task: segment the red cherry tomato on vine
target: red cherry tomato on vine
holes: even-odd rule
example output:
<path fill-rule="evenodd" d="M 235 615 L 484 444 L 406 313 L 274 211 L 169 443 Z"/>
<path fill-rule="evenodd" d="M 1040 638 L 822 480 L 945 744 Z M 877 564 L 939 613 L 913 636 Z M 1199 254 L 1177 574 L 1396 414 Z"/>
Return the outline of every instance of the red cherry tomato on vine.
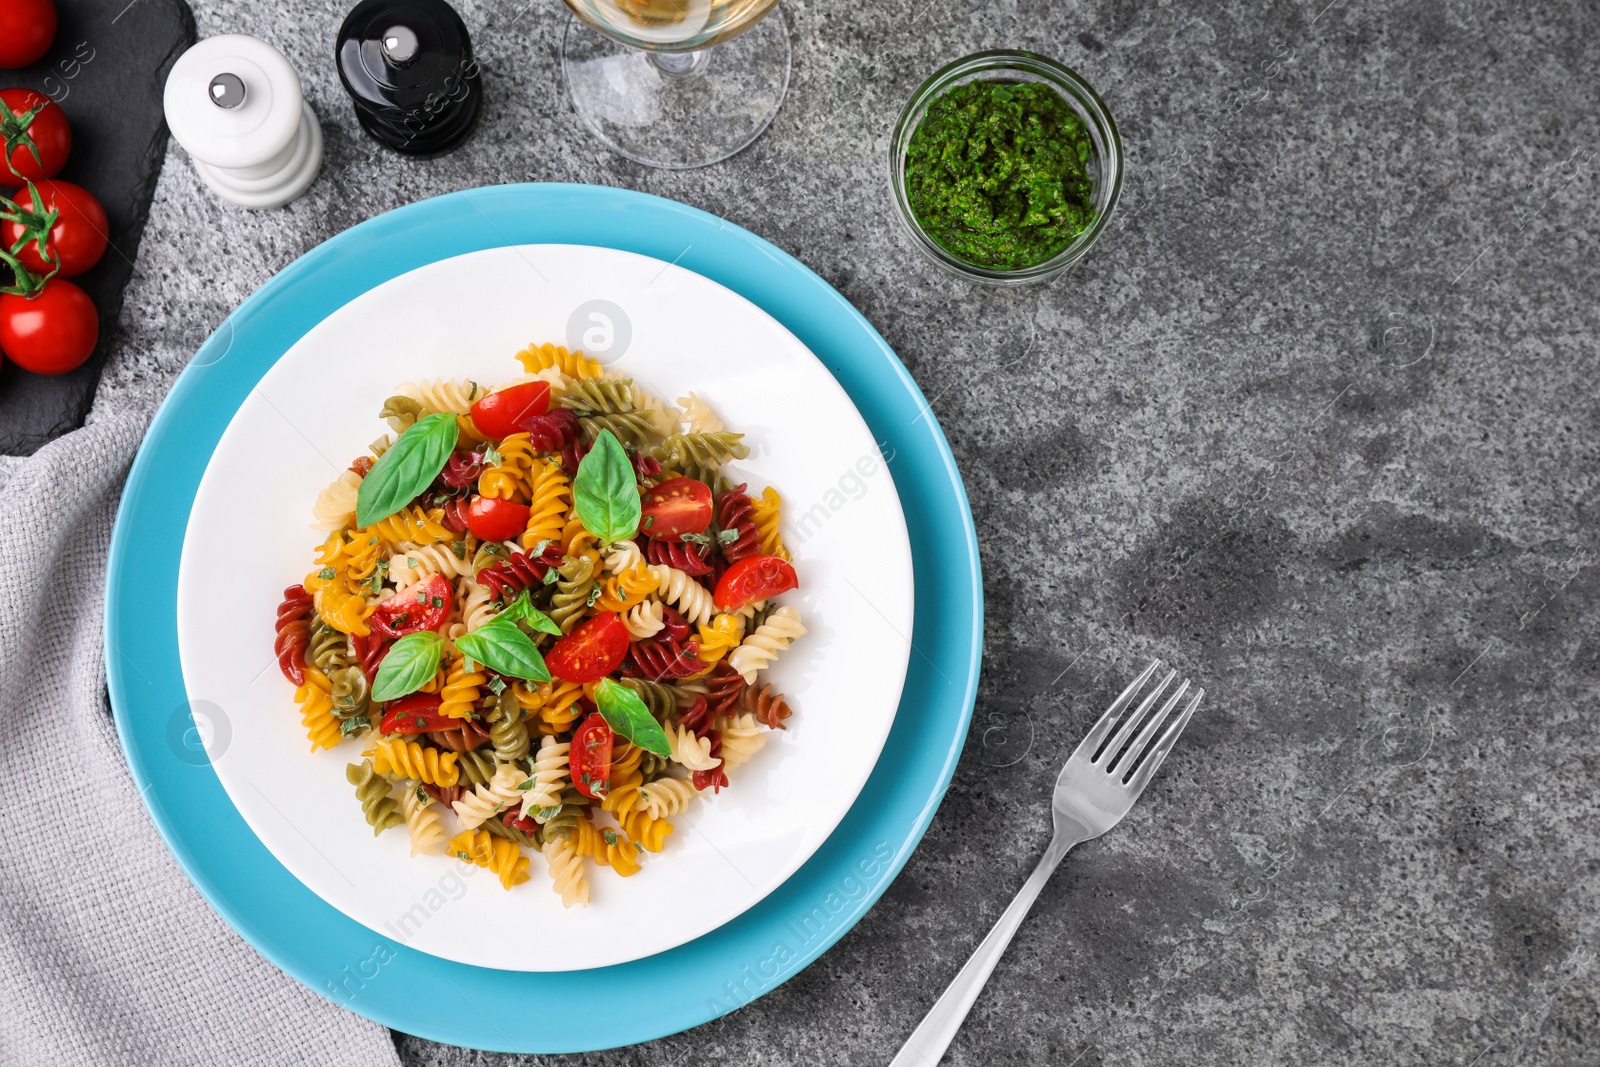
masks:
<path fill-rule="evenodd" d="M 586 796 L 596 799 L 604 798 L 608 790 L 614 739 L 613 730 L 597 711 L 587 717 L 574 734 L 569 751 L 569 772 L 574 788 Z"/>
<path fill-rule="evenodd" d="M 108 243 L 109 224 L 104 210 L 97 198 L 85 189 L 73 183 L 55 180 L 39 182 L 37 186 L 42 204 L 36 206 L 27 188 L 20 190 L 13 199 L 21 210 L 43 215 L 51 211 L 58 211 L 58 217 L 49 231 L 45 247 L 59 259 L 58 277 L 74 277 L 94 266 L 103 255 Z M 30 240 L 16 255 L 27 269 L 43 274 L 48 273 L 56 267 L 40 254 L 38 241 Z M 0 220 L 0 245 L 7 249 L 15 247 L 27 231 L 20 222 Z"/>
<path fill-rule="evenodd" d="M 424 630 L 434 630 L 443 622 L 451 607 L 453 594 L 450 582 L 441 575 L 435 575 L 411 585 L 386 599 L 377 606 L 368 622 L 372 630 L 384 636 L 399 637 Z"/>
<path fill-rule="evenodd" d="M 731 565 L 718 581 L 714 593 L 714 602 L 719 611 L 734 611 L 758 601 L 798 587 L 798 578 L 791 564 L 779 557 L 762 555 L 745 558 Z"/>
<path fill-rule="evenodd" d="M 380 721 L 380 732 L 387 734 L 416 734 L 438 730 L 461 729 L 462 720 L 441 715 L 439 711 L 442 701 L 438 694 L 416 693 L 399 699 L 389 704 Z"/>
<path fill-rule="evenodd" d="M 0 68 L 12 69 L 28 66 L 42 57 L 54 39 L 57 27 L 57 14 L 52 0 L 0 0 Z"/>
<path fill-rule="evenodd" d="M 504 541 L 515 537 L 525 531 L 530 513 L 530 506 L 513 501 L 481 496 L 474 496 L 467 513 L 467 525 L 472 534 L 484 541 Z"/>
<path fill-rule="evenodd" d="M 518 422 L 525 417 L 544 414 L 548 411 L 551 389 L 549 382 L 533 381 L 515 385 L 489 393 L 472 405 L 470 416 L 477 429 L 490 438 L 498 440 L 518 431 Z"/>
<path fill-rule="evenodd" d="M 63 110 L 46 95 L 31 89 L 0 89 L 0 139 L 9 151 L 5 160 L 0 160 L 0 187 L 15 188 L 23 185 L 25 180 L 39 181 L 53 177 L 64 165 L 71 152 L 72 140 L 70 126 Z M 37 112 L 28 117 L 35 107 Z"/>
<path fill-rule="evenodd" d="M 98 339 L 99 325 L 98 314 L 90 297 L 74 283 L 59 278 L 49 281 L 42 290 L 31 298 L 10 294 L 0 295 L 0 351 L 25 370 L 50 375 L 66 373 L 80 366 L 93 351 Z"/>
<path fill-rule="evenodd" d="M 600 680 L 615 671 L 628 651 L 630 635 L 619 615 L 607 612 L 591 618 L 557 641 L 544 659 L 551 673 L 564 681 L 581 684 Z"/>
<path fill-rule="evenodd" d="M 642 511 L 641 530 L 650 538 L 666 541 L 679 541 L 684 534 L 703 533 L 709 525 L 713 514 L 712 490 L 703 482 L 687 477 L 676 477 L 656 485 L 644 494 L 641 504 Z"/>

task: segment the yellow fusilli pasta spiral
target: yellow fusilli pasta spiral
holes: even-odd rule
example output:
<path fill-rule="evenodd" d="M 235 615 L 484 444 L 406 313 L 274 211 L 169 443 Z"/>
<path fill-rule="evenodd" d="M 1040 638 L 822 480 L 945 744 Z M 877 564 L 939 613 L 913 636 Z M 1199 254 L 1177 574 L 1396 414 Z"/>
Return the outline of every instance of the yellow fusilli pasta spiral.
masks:
<path fill-rule="evenodd" d="M 612 812 L 620 816 L 630 812 L 640 805 L 640 792 L 643 782 L 640 766 L 643 750 L 630 744 L 624 755 L 611 763 L 609 784 L 602 805 L 603 810 Z"/>
<path fill-rule="evenodd" d="M 448 842 L 446 851 L 464 861 L 489 870 L 496 875 L 502 887 L 508 890 L 528 880 L 529 861 L 516 843 L 480 830 L 463 830 Z"/>
<path fill-rule="evenodd" d="M 457 754 L 423 746 L 418 742 L 396 738 L 374 741 L 374 747 L 363 754 L 371 757 L 375 768 L 380 774 L 404 777 L 443 787 L 454 786 L 458 781 Z"/>
<path fill-rule="evenodd" d="M 439 694 L 441 699 L 439 713 L 452 718 L 465 719 L 472 717 L 476 703 L 480 696 L 480 688 L 487 680 L 487 676 L 479 671 L 467 671 L 464 658 L 458 655 L 450 662 L 446 680 Z"/>
<path fill-rule="evenodd" d="M 807 632 L 801 622 L 799 612 L 793 606 L 785 605 L 774 610 L 761 625 L 728 655 L 728 663 L 743 676 L 747 683 L 754 682 L 757 672 L 764 668 L 796 638 Z"/>
<path fill-rule="evenodd" d="M 598 539 L 585 528 L 575 513 L 570 513 L 563 526 L 560 538 L 563 556 L 570 557 L 587 554 L 596 554 L 598 547 Z"/>
<path fill-rule="evenodd" d="M 532 471 L 537 461 L 528 432 L 520 432 L 506 436 L 497 447 L 502 459 L 479 476 L 478 490 L 481 495 L 501 499 L 527 501 L 531 494 Z"/>
<path fill-rule="evenodd" d="M 561 542 L 567 518 L 573 506 L 571 482 L 558 462 L 543 461 L 533 470 L 532 479 L 530 513 L 526 528 L 519 541 L 523 549 L 530 550 L 541 542 Z"/>
<path fill-rule="evenodd" d="M 785 560 L 790 560 L 791 556 L 783 541 L 779 528 L 781 516 L 781 497 L 773 487 L 767 486 L 759 496 L 752 499 L 752 520 L 757 530 L 761 554 L 777 556 Z"/>
<path fill-rule="evenodd" d="M 366 637 L 371 631 L 366 621 L 373 609 L 366 597 L 350 591 L 342 585 L 330 584 L 314 591 L 313 596 L 315 609 L 320 617 L 330 626 L 342 633 Z"/>
<path fill-rule="evenodd" d="M 369 528 L 396 550 L 405 545 L 424 545 L 451 541 L 456 535 L 442 524 L 443 510 L 435 509 L 429 512 L 416 505 L 403 509 L 374 524 Z"/>
<path fill-rule="evenodd" d="M 386 554 L 380 536 L 367 529 L 355 529 L 349 533 L 341 550 L 341 564 L 347 589 L 353 593 L 366 594 L 371 580 L 378 568 L 380 557 Z"/>
<path fill-rule="evenodd" d="M 644 849 L 653 853 L 661 853 L 665 840 L 674 830 L 673 825 L 665 819 L 653 817 L 642 807 L 618 818 L 619 825 L 625 834 Z"/>
<path fill-rule="evenodd" d="M 555 681 L 540 685 L 537 689 L 529 690 L 520 682 L 513 689 L 514 698 L 529 712 L 530 722 L 540 735 L 560 734 L 569 729 L 580 713 L 577 702 L 583 694 L 582 686 L 577 683 Z"/>
<path fill-rule="evenodd" d="M 594 861 L 601 866 L 609 866 L 621 877 L 630 877 L 640 871 L 639 855 L 640 847 L 629 840 L 622 830 L 606 829 L 600 832 L 603 846 L 594 853 Z"/>
<path fill-rule="evenodd" d="M 301 719 L 311 743 L 311 751 L 334 748 L 342 738 L 339 722 L 332 712 L 331 684 L 327 676 L 317 669 L 307 666 L 305 670 L 304 683 L 295 689 L 294 698 L 301 707 Z"/>
<path fill-rule="evenodd" d="M 698 630 L 700 648 L 699 659 L 706 664 L 716 663 L 740 644 L 744 637 L 745 621 L 738 614 L 717 614 L 709 624 L 700 626 Z"/>
<path fill-rule="evenodd" d="M 714 604 L 711 593 L 697 581 L 684 572 L 665 564 L 649 566 L 649 570 L 656 580 L 658 596 L 678 609 L 690 624 L 697 625 L 709 623 L 714 612 Z"/>
<path fill-rule="evenodd" d="M 538 346 L 529 346 L 516 354 L 516 357 L 528 373 L 535 373 L 553 367 L 570 377 L 582 380 L 601 379 L 605 371 L 597 361 L 587 358 L 580 352 L 570 352 L 566 348 L 546 343 Z"/>
<path fill-rule="evenodd" d="M 644 809 L 653 819 L 661 819 L 684 811 L 697 794 L 691 782 L 681 778 L 662 777 L 648 783 L 640 790 Z"/>

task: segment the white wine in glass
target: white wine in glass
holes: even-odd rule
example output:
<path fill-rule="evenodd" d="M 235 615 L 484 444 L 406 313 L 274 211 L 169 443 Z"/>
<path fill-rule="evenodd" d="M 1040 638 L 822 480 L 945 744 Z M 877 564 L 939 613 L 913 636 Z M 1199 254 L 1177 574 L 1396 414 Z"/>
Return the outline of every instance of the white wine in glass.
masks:
<path fill-rule="evenodd" d="M 755 140 L 769 126 L 786 92 L 791 62 L 787 28 L 781 13 L 767 20 L 778 0 L 565 0 L 577 18 L 569 23 L 563 44 L 563 66 L 574 107 L 587 126 L 613 151 L 646 165 L 677 169 L 702 166 L 728 158 Z"/>

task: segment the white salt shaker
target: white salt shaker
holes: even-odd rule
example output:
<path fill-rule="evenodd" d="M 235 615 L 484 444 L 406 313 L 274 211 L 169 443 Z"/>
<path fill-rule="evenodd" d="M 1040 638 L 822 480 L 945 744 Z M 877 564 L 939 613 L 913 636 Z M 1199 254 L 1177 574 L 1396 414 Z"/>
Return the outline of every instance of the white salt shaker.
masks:
<path fill-rule="evenodd" d="M 317 118 L 304 98 L 299 77 L 284 55 L 263 40 L 234 33 L 201 40 L 175 62 L 164 87 L 164 112 L 173 137 L 189 152 L 203 181 L 223 198 L 249 209 L 276 208 L 296 198 L 312 183 L 321 166 L 324 142 Z"/>

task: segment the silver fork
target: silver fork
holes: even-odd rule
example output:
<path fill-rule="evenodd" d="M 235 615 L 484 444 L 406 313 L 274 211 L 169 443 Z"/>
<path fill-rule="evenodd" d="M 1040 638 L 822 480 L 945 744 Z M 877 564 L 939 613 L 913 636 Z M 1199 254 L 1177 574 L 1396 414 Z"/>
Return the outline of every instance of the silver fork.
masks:
<path fill-rule="evenodd" d="M 1118 718 L 1162 666 L 1160 659 L 1153 661 L 1112 704 L 1067 761 L 1058 777 L 1053 796 L 1054 834 L 1043 858 L 1016 897 L 892 1062 L 891 1067 L 931 1067 L 939 1062 L 1009 943 L 1051 874 L 1071 847 L 1105 834 L 1122 820 L 1147 785 L 1201 701 L 1205 689 L 1197 689 L 1179 715 L 1162 732 L 1161 727 L 1188 692 L 1190 684 L 1186 678 L 1153 715 L 1152 710 L 1177 675 L 1170 670 L 1118 726 Z"/>

